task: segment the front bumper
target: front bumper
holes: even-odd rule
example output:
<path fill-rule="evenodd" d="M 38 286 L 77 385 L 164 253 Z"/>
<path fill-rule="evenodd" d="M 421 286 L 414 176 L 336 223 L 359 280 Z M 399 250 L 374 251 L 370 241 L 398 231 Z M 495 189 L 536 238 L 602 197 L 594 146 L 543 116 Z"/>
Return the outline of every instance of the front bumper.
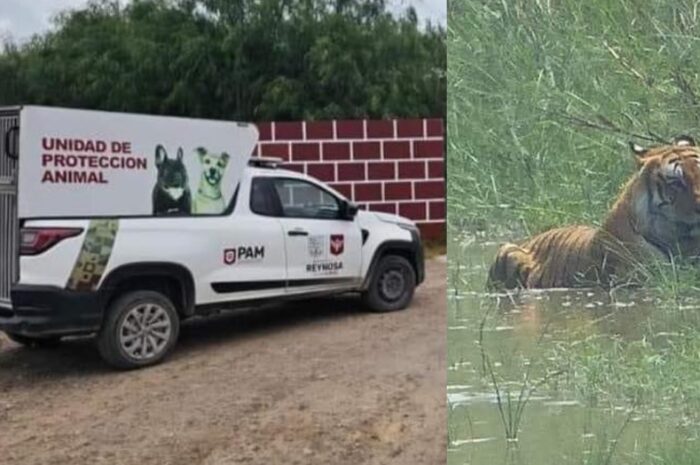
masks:
<path fill-rule="evenodd" d="M 11 333 L 33 337 L 86 334 L 98 331 L 101 325 L 103 312 L 98 293 L 92 292 L 77 292 L 51 286 L 17 285 L 12 288 L 11 294 L 12 308 L 0 307 L 0 330 Z"/>
<path fill-rule="evenodd" d="M 424 250 L 419 232 L 415 231 L 416 232 L 412 232 L 412 238 L 415 245 L 414 251 L 416 271 L 416 284 L 419 285 L 424 281 L 425 277 L 425 265 Z"/>

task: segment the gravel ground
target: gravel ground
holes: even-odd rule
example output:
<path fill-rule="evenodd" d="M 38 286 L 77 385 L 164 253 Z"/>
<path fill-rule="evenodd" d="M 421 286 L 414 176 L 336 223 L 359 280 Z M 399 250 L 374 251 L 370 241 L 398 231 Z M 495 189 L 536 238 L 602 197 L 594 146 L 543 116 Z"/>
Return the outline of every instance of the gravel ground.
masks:
<path fill-rule="evenodd" d="M 444 256 L 427 261 L 427 280 L 418 290 L 412 306 L 406 311 L 387 314 L 362 313 L 355 298 L 316 300 L 195 320 L 184 325 L 178 347 L 166 363 L 151 369 L 114 373 L 101 362 L 90 340 L 70 340 L 53 349 L 24 349 L 0 337 L 0 462 L 4 464 L 188 464 L 444 464 L 446 460 L 446 273 Z"/>

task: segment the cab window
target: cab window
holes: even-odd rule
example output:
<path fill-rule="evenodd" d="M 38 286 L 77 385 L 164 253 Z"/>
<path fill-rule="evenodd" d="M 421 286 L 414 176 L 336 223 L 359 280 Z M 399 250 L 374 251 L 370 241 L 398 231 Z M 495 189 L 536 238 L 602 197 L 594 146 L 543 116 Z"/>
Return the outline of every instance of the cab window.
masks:
<path fill-rule="evenodd" d="M 250 206 L 251 211 L 257 214 L 265 216 L 281 216 L 282 212 L 272 182 L 270 178 L 254 178 L 251 185 Z"/>
<path fill-rule="evenodd" d="M 319 219 L 338 219 L 340 215 L 340 205 L 337 198 L 325 190 L 314 184 L 302 180 L 287 178 L 276 178 L 273 182 L 275 190 L 280 201 L 283 217 Z"/>
<path fill-rule="evenodd" d="M 272 216 L 295 218 L 322 219 L 338 219 L 341 213 L 340 202 L 336 197 L 324 189 L 312 183 L 302 180 L 290 178 L 255 178 L 253 182 L 251 197 L 251 210 L 256 213 Z"/>

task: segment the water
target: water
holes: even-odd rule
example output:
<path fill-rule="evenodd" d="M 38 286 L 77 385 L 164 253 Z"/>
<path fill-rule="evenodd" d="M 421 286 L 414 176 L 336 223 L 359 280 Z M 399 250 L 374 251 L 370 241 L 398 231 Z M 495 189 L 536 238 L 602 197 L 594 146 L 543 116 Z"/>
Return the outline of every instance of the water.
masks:
<path fill-rule="evenodd" d="M 562 289 L 508 293 L 486 293 L 485 284 L 487 271 L 498 244 L 461 236 L 450 242 L 448 316 L 448 376 L 447 399 L 449 411 L 448 465 L 537 464 L 669 464 L 700 463 L 700 379 L 700 299 L 694 296 L 669 298 L 664 292 L 625 289 L 609 292 L 598 289 Z"/>

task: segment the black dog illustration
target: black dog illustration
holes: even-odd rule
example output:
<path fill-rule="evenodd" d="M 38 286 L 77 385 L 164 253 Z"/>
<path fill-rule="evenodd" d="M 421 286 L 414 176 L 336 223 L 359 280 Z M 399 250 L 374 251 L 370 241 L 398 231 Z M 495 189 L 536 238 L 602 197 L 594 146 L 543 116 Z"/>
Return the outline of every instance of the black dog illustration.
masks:
<path fill-rule="evenodd" d="M 176 159 L 169 159 L 165 148 L 160 144 L 156 147 L 155 154 L 155 162 L 158 172 L 157 181 L 153 191 L 153 212 L 154 216 L 191 214 L 191 193 L 189 187 L 187 171 L 183 161 L 183 152 L 182 147 L 178 149 Z"/>

